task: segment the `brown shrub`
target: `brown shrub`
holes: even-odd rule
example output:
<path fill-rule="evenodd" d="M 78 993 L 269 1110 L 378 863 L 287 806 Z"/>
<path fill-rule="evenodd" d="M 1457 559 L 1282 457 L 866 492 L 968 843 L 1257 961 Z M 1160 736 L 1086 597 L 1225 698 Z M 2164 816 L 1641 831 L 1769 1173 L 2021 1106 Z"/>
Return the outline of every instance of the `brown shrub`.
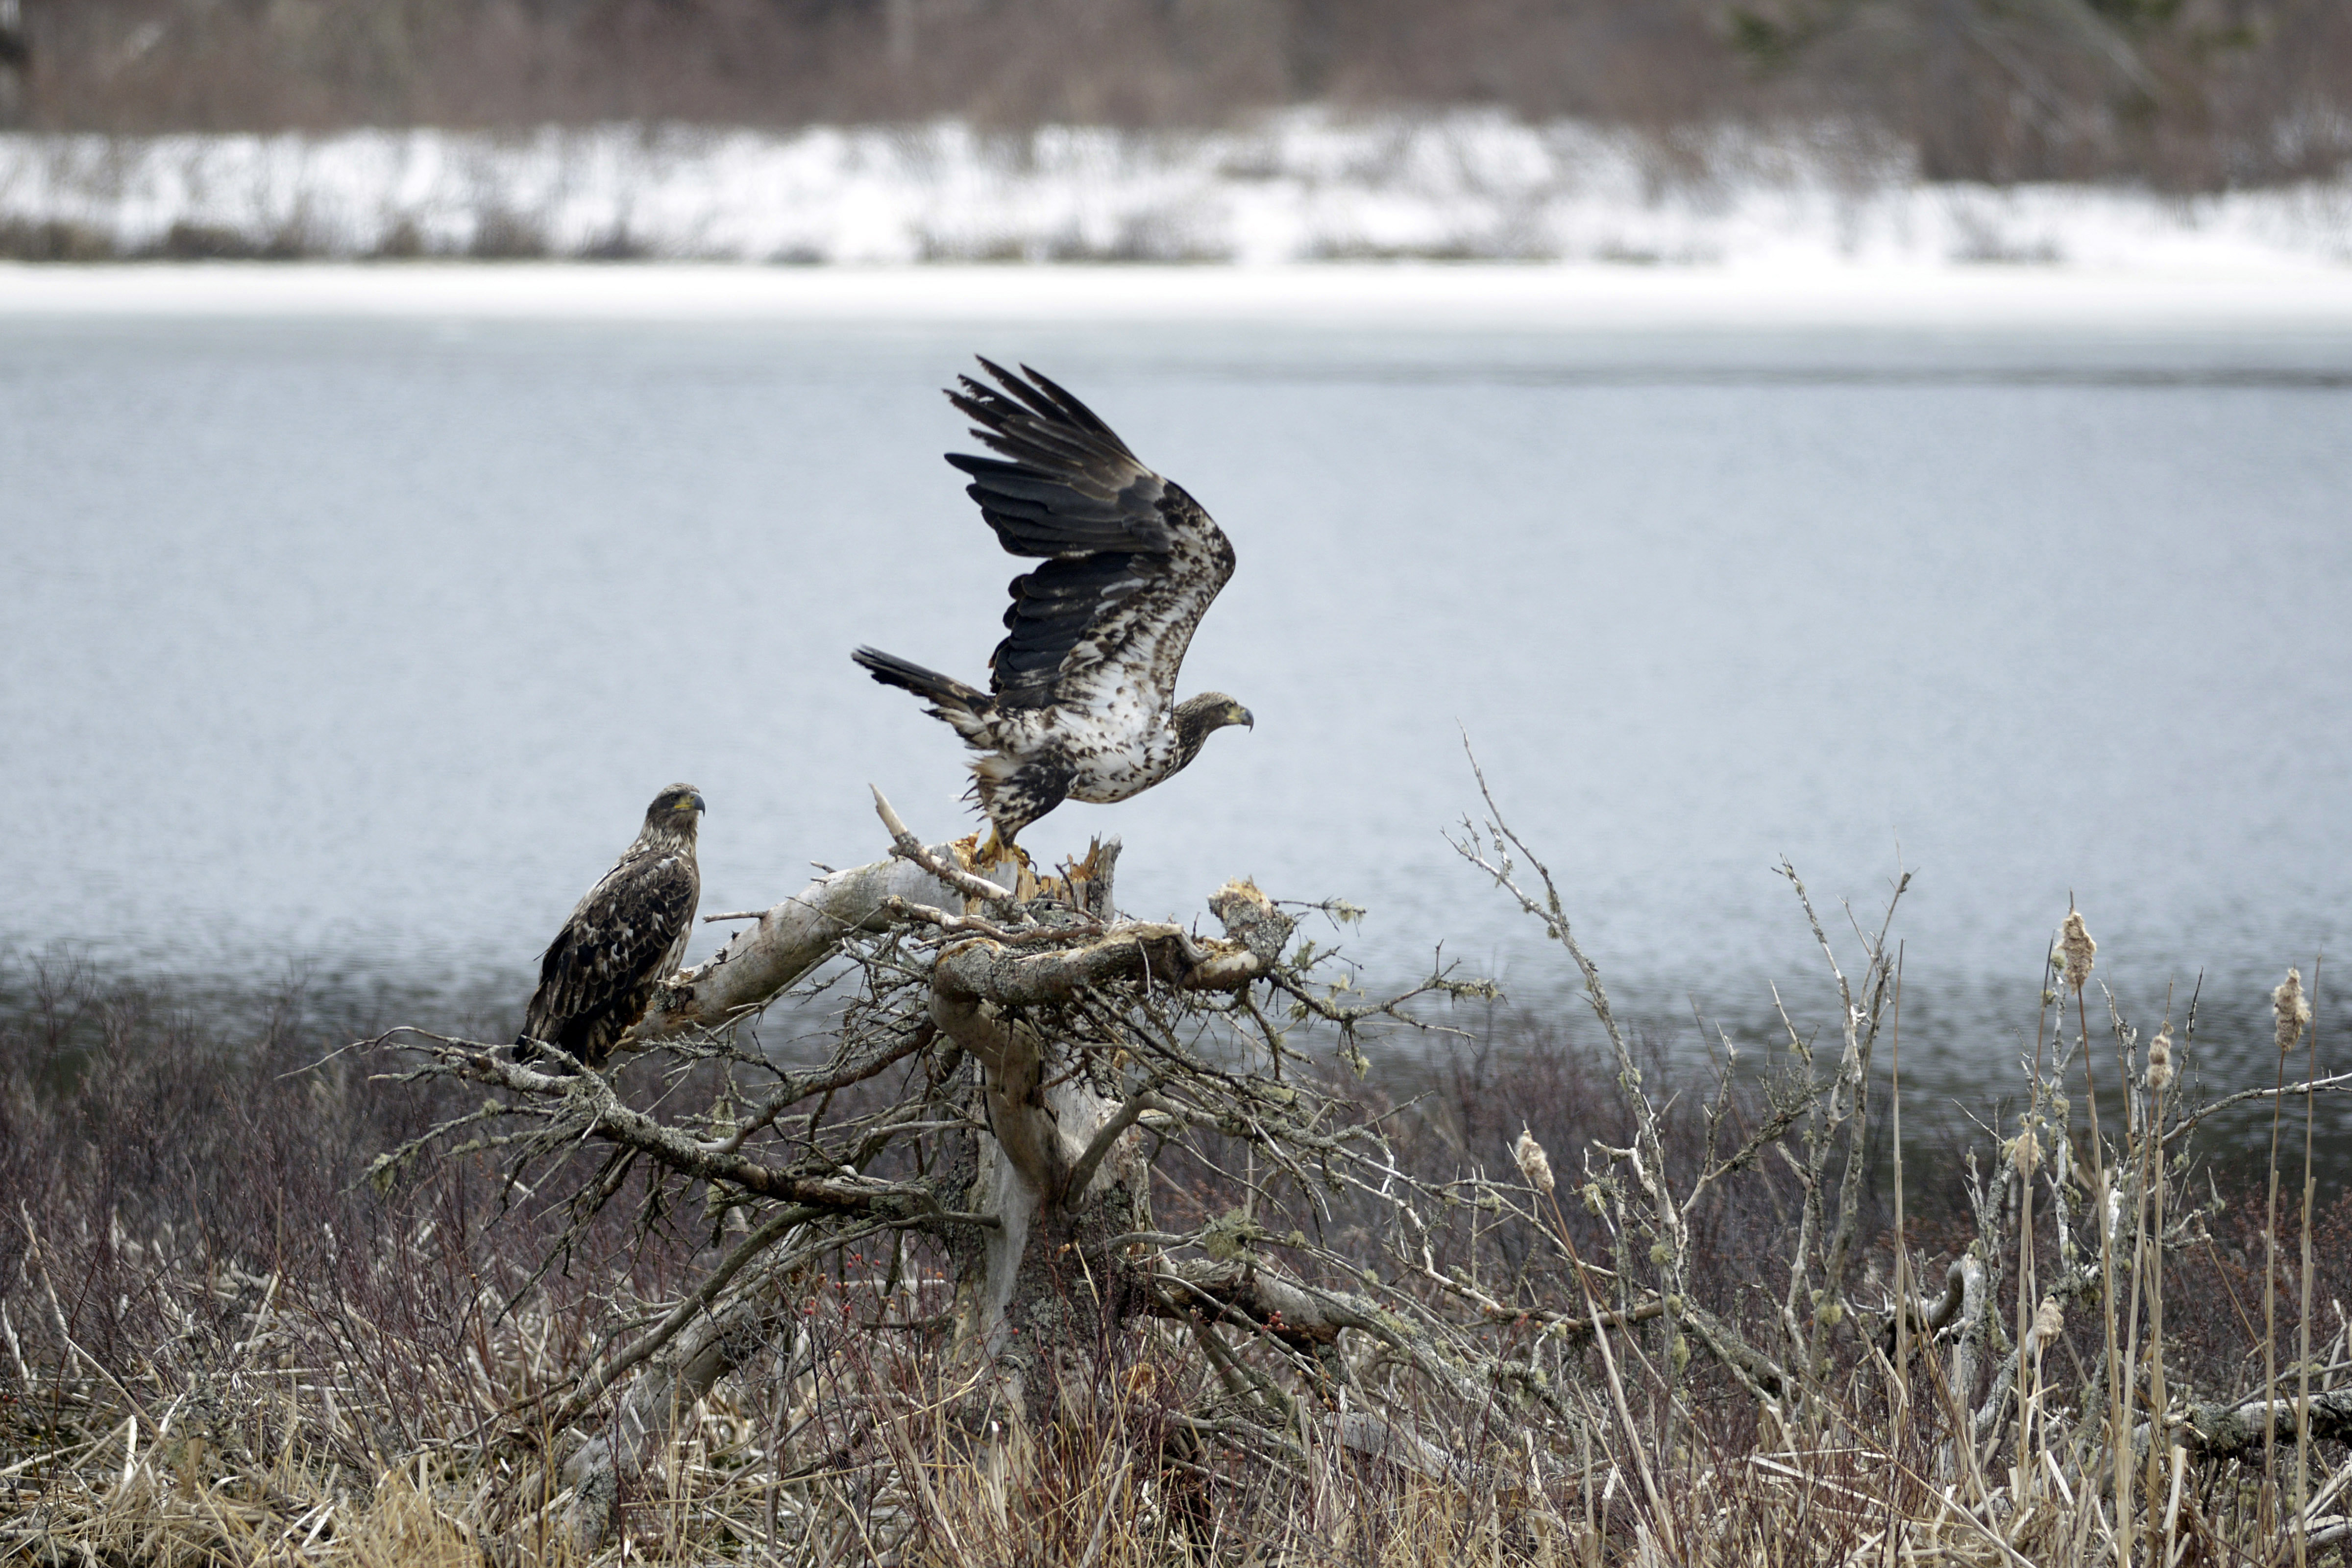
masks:
<path fill-rule="evenodd" d="M 1868 119 L 1913 145 L 1930 177 L 1955 179 L 2134 178 L 2180 190 L 2326 175 L 2352 157 L 2352 10 L 2336 0 L 2094 0 L 2088 5 L 2013 6 L 1989 0 L 314 0 L 299 6 L 189 0 L 25 0 L 29 56 L 20 118 L 40 128 L 134 132 L 429 124 L 467 127 L 663 121 L 773 126 L 963 116 L 979 124 L 1206 125 L 1280 104 L 1496 105 L 1530 118 L 1571 117 L 1654 131 L 1829 115 Z"/>

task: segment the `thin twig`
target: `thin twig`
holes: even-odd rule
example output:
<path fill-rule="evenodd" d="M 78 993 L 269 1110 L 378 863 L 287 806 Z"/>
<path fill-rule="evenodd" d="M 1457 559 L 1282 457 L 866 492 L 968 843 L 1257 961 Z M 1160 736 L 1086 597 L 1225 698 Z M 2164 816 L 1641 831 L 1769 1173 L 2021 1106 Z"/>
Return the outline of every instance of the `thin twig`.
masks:
<path fill-rule="evenodd" d="M 909 830 L 877 787 L 870 785 L 878 815 L 892 837 L 892 855 L 908 860 L 955 889 L 985 902 L 999 903 L 1013 901 L 1014 893 L 983 879 L 929 851 Z"/>

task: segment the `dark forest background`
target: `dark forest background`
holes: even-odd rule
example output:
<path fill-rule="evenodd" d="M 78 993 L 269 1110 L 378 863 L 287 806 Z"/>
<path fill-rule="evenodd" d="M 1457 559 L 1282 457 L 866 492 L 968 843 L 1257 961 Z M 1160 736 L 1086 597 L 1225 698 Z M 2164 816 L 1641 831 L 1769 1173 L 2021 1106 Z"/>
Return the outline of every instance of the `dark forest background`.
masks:
<path fill-rule="evenodd" d="M 628 120 L 776 126 L 958 116 L 995 128 L 1072 121 L 1143 128 L 1224 124 L 1270 108 L 1312 101 L 1348 110 L 1478 105 L 1657 132 L 1836 116 L 1876 126 L 1913 147 L 1927 178 L 2134 180 L 2180 191 L 2332 174 L 2352 158 L 2352 0 L 0 0 L 9 119 L 30 129 L 139 132 L 417 125 L 491 128 Z"/>

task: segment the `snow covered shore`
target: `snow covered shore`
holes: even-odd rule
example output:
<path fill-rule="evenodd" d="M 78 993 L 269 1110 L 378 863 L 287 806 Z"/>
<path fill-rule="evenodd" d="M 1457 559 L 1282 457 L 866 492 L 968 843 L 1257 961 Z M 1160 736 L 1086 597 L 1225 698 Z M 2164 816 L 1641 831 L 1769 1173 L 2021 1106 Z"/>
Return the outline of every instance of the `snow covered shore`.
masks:
<path fill-rule="evenodd" d="M 2116 270 L 2050 267 L 1619 267 L 1594 265 L 1309 263 L 1265 267 L 1015 267 L 954 265 L 817 268 L 677 263 L 605 267 L 570 263 L 379 265 L 333 262 L 47 267 L 0 263 L 0 318 L 189 318 L 832 322 L 1233 325 L 1618 334 L 1661 329 L 1721 332 L 1829 330 L 2001 332 L 2028 341 L 2045 331 L 2127 334 L 2324 334 L 2337 344 L 2352 333 L 2352 268 Z"/>
<path fill-rule="evenodd" d="M 0 136 L 0 252 L 26 258 L 484 257 L 885 265 L 1056 261 L 1271 264 L 1383 259 L 1552 261 L 1748 267 L 1944 268 L 2017 262 L 2120 271 L 2263 273 L 2352 269 L 2352 181 L 2180 199 L 2112 188 L 1932 186 L 1916 181 L 1900 152 L 1833 126 L 1764 138 L 1729 132 L 1668 142 L 1572 124 L 1529 125 L 1493 112 L 1363 118 L 1302 110 L 1238 131 L 1179 133 L 1065 127 L 988 134 L 957 123 L 773 132 L 624 126 L 516 135 L 425 131 L 269 136 Z"/>

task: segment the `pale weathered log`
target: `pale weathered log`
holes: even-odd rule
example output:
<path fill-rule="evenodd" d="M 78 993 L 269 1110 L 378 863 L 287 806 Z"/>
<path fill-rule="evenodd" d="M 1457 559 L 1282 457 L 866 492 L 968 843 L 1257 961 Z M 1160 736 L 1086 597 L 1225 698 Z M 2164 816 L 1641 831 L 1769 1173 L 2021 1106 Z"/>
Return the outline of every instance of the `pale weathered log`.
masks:
<path fill-rule="evenodd" d="M 1313 1289 L 1266 1268 L 1259 1258 L 1223 1259 L 1191 1258 L 1164 1261 L 1157 1270 L 1165 1313 L 1180 1316 L 1198 1315 L 1212 1322 L 1232 1322 L 1266 1334 L 1307 1354 L 1336 1342 L 1341 1330 L 1351 1328 L 1385 1336 L 1393 1327 L 1373 1301 L 1349 1292 Z"/>
<path fill-rule="evenodd" d="M 1424 1477 L 1447 1477 L 1465 1484 L 1473 1484 L 1479 1478 L 1479 1470 L 1445 1447 L 1408 1430 L 1380 1414 L 1344 1407 L 1338 1415 L 1337 1435 L 1342 1447 Z"/>
<path fill-rule="evenodd" d="M 959 944 L 942 953 L 932 972 L 932 1018 L 943 1032 L 982 1064 L 993 1137 L 1036 1201 L 1082 1198 L 1068 1179 L 1084 1164 L 1088 1185 L 1106 1152 L 1093 1147 L 1120 1107 L 1067 1072 L 1047 1070 L 1047 1042 L 1036 1029 L 1007 1018 L 1006 1010 L 1071 1002 L 1090 987 L 1118 979 L 1140 979 L 1188 990 L 1234 990 L 1270 972 L 1292 925 L 1254 885 L 1236 881 L 1219 890 L 1210 905 L 1235 935 L 1227 941 L 1195 941 L 1177 925 L 1129 921 L 1079 945 L 1034 953 L 982 937 Z M 994 1240 L 1013 1245 L 1008 1228 Z"/>
<path fill-rule="evenodd" d="M 1046 1321 L 1071 1302 L 1040 1261 L 1076 1254 L 1083 1279 L 1112 1289 L 1123 1266 L 1108 1238 L 1138 1229 L 1149 1207 L 1142 1136 L 1085 1072 L 1071 1071 L 1064 1041 L 1020 1018 L 1020 1009 L 1073 1000 L 1093 985 L 1128 977 L 1192 991 L 1236 988 L 1271 971 L 1293 924 L 1255 886 L 1231 883 L 1210 900 L 1231 936 L 1198 942 L 1176 925 L 1129 922 L 1092 936 L 1084 921 L 1108 919 L 1115 844 L 1098 847 L 1066 887 L 1086 910 L 1067 949 L 1033 952 L 1022 942 L 979 938 L 950 948 L 934 965 L 930 1017 L 940 1031 L 978 1062 L 991 1135 L 982 1138 L 967 1201 L 982 1230 L 980 1268 L 964 1291 L 963 1326 L 995 1363 L 1016 1406 L 1036 1383 L 1038 1346 L 1074 1342 Z M 720 1025 L 755 1012 L 836 951 L 845 936 L 906 921 L 910 905 L 930 911 L 933 925 L 961 924 L 969 900 L 920 864 L 964 865 L 957 847 L 901 847 L 890 859 L 826 876 L 767 911 L 709 963 L 675 981 L 636 1037 L 645 1040 Z M 623 1484 L 664 1447 L 678 1415 L 793 1321 L 773 1294 L 752 1286 L 678 1332 L 634 1377 L 608 1431 L 572 1456 L 562 1473 L 574 1496 L 569 1520 L 573 1541 L 585 1548 L 604 1537 Z M 799 1203 L 919 1218 L 919 1200 L 889 1184 L 756 1171 L 738 1154 L 742 1131 L 711 1144 L 669 1135 L 680 1147 L 654 1147 L 647 1129 L 597 1079 L 576 1091 L 594 1097 L 599 1132 L 646 1147 L 668 1164 Z M 901 1053 L 901 1042 L 818 1075 L 827 1082 L 861 1076 Z M 800 1073 L 776 1093 L 795 1100 L 818 1079 Z M 1091 1287 L 1094 1310 L 1117 1317 L 1124 1309 Z"/>
<path fill-rule="evenodd" d="M 772 1282 L 777 1268 L 772 1261 L 757 1271 L 760 1276 L 717 1310 L 691 1322 L 633 1379 L 605 1430 L 575 1451 L 561 1468 L 562 1483 L 573 1494 L 564 1515 L 564 1531 L 572 1546 L 583 1554 L 595 1551 L 612 1531 L 623 1483 L 634 1482 L 650 1462 L 667 1451 L 677 1426 L 719 1382 L 772 1348 L 797 1344 L 801 1318 L 793 1301 Z"/>
<path fill-rule="evenodd" d="M 1960 1256 L 1962 1299 L 1951 1362 L 1951 1391 L 1959 1414 L 1966 1412 L 1979 1369 L 1987 1317 L 1992 1294 L 1982 1261 L 1972 1251 Z M 1947 1481 L 1957 1479 L 1973 1462 L 1973 1425 L 1948 1439 L 1941 1458 L 1941 1476 Z"/>
<path fill-rule="evenodd" d="M 942 952 L 932 972 L 931 1017 L 942 1032 L 980 1063 L 991 1137 L 983 1141 L 973 1205 L 998 1221 L 984 1237 L 982 1277 L 967 1285 L 964 1328 L 986 1346 L 1016 1401 L 1035 1370 L 1036 1345 L 1068 1342 L 1070 1296 L 1055 1289 L 1040 1258 L 1076 1257 L 1092 1310 L 1117 1317 L 1133 1269 L 1109 1238 L 1145 1228 L 1149 1173 L 1133 1113 L 1117 1129 L 1126 1100 L 1103 1093 L 1087 1071 L 1074 1069 L 1066 1041 L 1020 1016 L 1021 1010 L 1073 1002 L 1092 987 L 1124 979 L 1193 991 L 1236 989 L 1271 972 L 1293 925 L 1257 888 L 1237 881 L 1219 890 L 1210 903 L 1231 934 L 1227 940 L 1195 940 L 1179 926 L 1131 921 L 1066 948 L 1039 952 L 980 937 Z"/>
<path fill-rule="evenodd" d="M 1427 1334 L 1360 1293 L 1320 1287 L 1278 1273 L 1257 1257 L 1229 1260 L 1189 1258 L 1162 1260 L 1152 1276 L 1151 1308 L 1162 1315 L 1240 1323 L 1318 1360 L 1326 1360 L 1341 1330 L 1354 1330 L 1383 1343 L 1436 1385 L 1458 1399 L 1473 1401 L 1487 1396 L 1503 1363 L 1483 1354 L 1458 1363 L 1440 1354 Z"/>
<path fill-rule="evenodd" d="M 1200 992 L 1235 990 L 1270 973 L 1292 924 L 1254 884 L 1233 881 L 1211 897 L 1211 907 L 1234 934 L 1230 940 L 1195 940 L 1176 924 L 1132 921 L 1114 928 L 1091 942 L 1028 955 L 1000 942 L 980 938 L 951 949 L 941 956 L 934 978 L 935 990 L 1001 1005 L 1027 1006 L 1071 1001 L 1088 987 L 1130 979 Z"/>
<path fill-rule="evenodd" d="M 735 936 L 709 962 L 672 980 L 629 1037 L 642 1042 L 722 1026 L 759 1010 L 835 953 L 848 934 L 883 930 L 892 921 L 887 902 L 895 898 L 955 913 L 965 911 L 965 897 L 908 858 L 896 857 L 827 874 L 772 907 Z M 955 845 L 932 846 L 929 853 L 960 865 Z"/>
<path fill-rule="evenodd" d="M 2299 1401 L 2291 1397 L 2265 1401 L 2258 1397 L 2239 1403 L 2215 1403 L 2193 1406 L 2178 1438 L 2198 1458 L 2237 1458 L 2257 1456 L 2263 1446 L 2266 1413 L 2281 1442 L 2292 1442 L 2299 1429 Z M 2323 1441 L 2352 1440 L 2352 1389 L 2314 1394 L 2309 1401 L 2309 1428 L 2311 1438 Z M 2139 1441 L 2146 1441 L 2144 1424 Z"/>

